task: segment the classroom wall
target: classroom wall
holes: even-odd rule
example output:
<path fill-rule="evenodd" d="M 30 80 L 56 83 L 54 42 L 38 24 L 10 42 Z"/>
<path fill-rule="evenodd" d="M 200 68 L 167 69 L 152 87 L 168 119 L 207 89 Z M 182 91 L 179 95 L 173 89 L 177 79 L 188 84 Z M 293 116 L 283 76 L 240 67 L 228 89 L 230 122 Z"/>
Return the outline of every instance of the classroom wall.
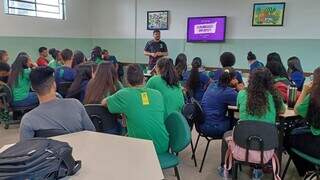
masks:
<path fill-rule="evenodd" d="M 66 20 L 59 20 L 53 19 L 32 17 L 8 15 L 4 14 L 4 1 L 0 0 L 0 20 L 1 24 L 0 33 L 0 49 L 5 49 L 9 51 L 10 59 L 11 63 L 13 61 L 18 51 L 27 51 L 35 60 L 38 55 L 37 51 L 40 46 L 54 47 L 62 49 L 68 47 L 74 49 L 79 49 L 88 53 L 89 49 L 92 47 L 91 34 L 91 21 L 89 13 L 90 7 L 89 0 L 66 0 Z"/>
<path fill-rule="evenodd" d="M 190 62 L 193 57 L 197 56 L 201 56 L 206 66 L 219 66 L 219 55 L 225 51 L 233 51 L 238 59 L 236 67 L 241 68 L 247 68 L 246 53 L 250 50 L 254 51 L 261 60 L 264 61 L 268 53 L 274 51 L 279 52 L 284 60 L 294 55 L 299 57 L 303 61 L 303 65 L 306 71 L 312 71 L 318 63 L 317 59 L 320 55 L 319 51 L 315 50 L 316 47 L 320 47 L 320 33 L 317 32 L 320 27 L 318 22 L 320 1 L 316 0 L 300 1 L 302 0 L 286 0 L 286 6 L 284 27 L 252 27 L 251 24 L 253 2 L 275 2 L 272 0 L 259 0 L 255 1 L 249 0 L 200 0 L 196 1 L 192 0 L 137 0 L 136 8 L 133 0 L 95 0 L 92 6 L 93 10 L 92 32 L 93 38 L 93 44 L 101 45 L 109 49 L 123 61 L 132 62 L 146 63 L 148 59 L 143 56 L 143 49 L 145 44 L 152 36 L 152 32 L 146 29 L 146 15 L 149 10 L 170 10 L 170 30 L 161 32 L 163 39 L 168 45 L 170 56 L 174 58 L 178 53 L 183 52 L 187 54 Z M 212 15 L 224 15 L 228 16 L 227 30 L 227 39 L 225 43 L 202 44 L 203 43 L 186 43 L 186 28 L 187 18 L 191 16 L 209 16 Z M 134 25 L 136 19 L 137 26 Z"/>

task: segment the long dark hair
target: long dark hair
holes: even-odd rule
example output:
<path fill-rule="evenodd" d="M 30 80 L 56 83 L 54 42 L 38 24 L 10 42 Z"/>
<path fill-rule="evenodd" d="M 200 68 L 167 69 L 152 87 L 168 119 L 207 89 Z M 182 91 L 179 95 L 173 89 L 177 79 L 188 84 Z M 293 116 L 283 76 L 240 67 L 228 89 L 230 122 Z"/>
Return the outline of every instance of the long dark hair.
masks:
<path fill-rule="evenodd" d="M 181 53 L 176 57 L 175 64 L 175 68 L 178 75 L 181 80 L 182 78 L 183 73 L 187 70 L 187 56 L 185 54 Z"/>
<path fill-rule="evenodd" d="M 313 80 L 311 94 L 310 92 L 311 99 L 308 110 L 307 114 L 306 119 L 313 128 L 320 129 L 320 98 L 319 100 L 320 94 L 320 67 L 319 67 L 314 71 L 313 76 L 314 76 Z"/>
<path fill-rule="evenodd" d="M 118 84 L 118 77 L 114 67 L 112 63 L 108 62 L 104 62 L 99 65 L 95 74 L 95 77 L 90 80 L 88 84 L 84 100 L 84 104 L 91 104 L 100 103 L 109 91 L 110 95 L 111 94 L 117 91 L 115 86 L 117 82 Z"/>
<path fill-rule="evenodd" d="M 269 64 L 273 62 L 278 62 L 280 66 L 279 67 L 279 75 L 280 77 L 284 77 L 288 78 L 288 75 L 286 70 L 282 62 L 281 58 L 279 54 L 275 52 L 271 53 L 267 56 L 267 62 L 266 67 L 269 67 L 269 71 L 270 70 L 272 69 L 272 65 Z"/>
<path fill-rule="evenodd" d="M 98 58 L 102 59 L 102 48 L 98 46 L 97 46 L 93 48 L 91 52 L 91 57 L 90 61 L 96 61 L 97 57 Z"/>
<path fill-rule="evenodd" d="M 229 87 L 231 82 L 236 76 L 236 74 L 233 68 L 229 67 L 224 67 L 226 68 L 223 68 L 222 72 L 223 70 L 223 72 L 219 79 L 218 84 L 221 87 L 225 87 L 223 88 Z"/>
<path fill-rule="evenodd" d="M 14 88 L 17 82 L 20 75 L 24 75 L 23 74 L 24 69 L 30 68 L 28 66 L 28 62 L 30 58 L 30 57 L 27 53 L 23 52 L 20 52 L 17 56 L 14 62 L 11 67 L 11 72 L 9 77 L 8 82 L 9 87 Z"/>
<path fill-rule="evenodd" d="M 199 69 L 202 65 L 202 61 L 201 58 L 197 57 L 195 58 L 194 58 L 191 65 L 192 65 L 192 67 L 190 75 L 188 80 L 186 84 L 187 91 L 188 90 L 193 90 L 197 88 L 199 86 L 200 82 L 200 76 Z"/>
<path fill-rule="evenodd" d="M 72 64 L 72 68 L 75 68 L 79 65 L 87 61 L 85 56 L 84 53 L 78 50 L 77 49 L 74 53 Z"/>
<path fill-rule="evenodd" d="M 274 101 L 277 114 L 279 113 L 282 107 L 282 101 L 281 97 L 278 92 L 274 87 L 273 82 L 273 77 L 270 71 L 266 68 L 258 68 L 251 73 L 253 74 L 250 74 L 248 87 L 247 90 L 248 95 L 247 98 L 247 103 L 246 108 L 248 113 L 251 115 L 260 117 L 267 113 L 269 104 L 268 100 L 269 92 L 272 96 Z"/>
<path fill-rule="evenodd" d="M 287 65 L 288 63 L 288 74 L 291 75 L 291 73 L 298 71 L 299 72 L 303 73 L 303 71 L 299 58 L 294 56 L 295 57 L 290 57 L 288 60 Z"/>
<path fill-rule="evenodd" d="M 92 74 L 94 70 L 94 63 L 88 63 L 86 64 L 82 64 L 77 67 L 77 71 L 76 76 L 73 82 L 68 91 L 68 96 L 71 96 L 76 94 L 80 92 L 81 92 L 81 86 L 84 81 L 88 81 L 92 78 Z"/>
<path fill-rule="evenodd" d="M 54 48 L 51 48 L 49 51 L 49 53 L 55 61 L 60 61 L 60 60 L 59 58 L 58 60 L 60 51 Z"/>
<path fill-rule="evenodd" d="M 163 80 L 165 80 L 168 86 L 169 85 L 171 87 L 175 86 L 179 86 L 179 78 L 173 64 L 173 60 L 171 59 L 166 58 L 162 58 L 157 61 L 157 66 L 160 72 L 160 74 Z"/>

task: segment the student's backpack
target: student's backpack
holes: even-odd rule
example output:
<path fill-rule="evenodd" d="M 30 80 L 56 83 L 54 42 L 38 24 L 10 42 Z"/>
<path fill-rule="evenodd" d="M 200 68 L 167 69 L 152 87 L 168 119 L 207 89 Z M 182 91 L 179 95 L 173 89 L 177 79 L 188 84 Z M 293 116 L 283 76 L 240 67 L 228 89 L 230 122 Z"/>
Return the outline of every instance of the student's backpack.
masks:
<path fill-rule="evenodd" d="M 182 113 L 186 118 L 190 127 L 192 127 L 194 123 L 197 126 L 203 123 L 203 111 L 201 106 L 192 96 L 191 98 L 186 100 L 186 103 L 183 108 Z"/>
<path fill-rule="evenodd" d="M 0 154 L 0 179 L 26 179 L 35 180 L 42 179 L 48 180 L 59 179 L 68 176 L 74 175 L 81 167 L 81 161 L 75 161 L 72 155 L 72 148 L 66 142 L 62 142 L 54 140 L 42 138 L 35 138 L 28 140 L 22 141 L 9 148 Z"/>

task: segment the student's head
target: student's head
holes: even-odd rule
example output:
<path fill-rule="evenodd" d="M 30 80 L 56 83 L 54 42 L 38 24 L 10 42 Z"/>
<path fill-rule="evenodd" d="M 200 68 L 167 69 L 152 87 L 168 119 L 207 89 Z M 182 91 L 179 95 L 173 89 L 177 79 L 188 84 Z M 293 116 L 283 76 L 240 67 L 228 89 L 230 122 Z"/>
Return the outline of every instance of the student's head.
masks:
<path fill-rule="evenodd" d="M 268 68 L 274 77 L 287 77 L 283 75 L 283 69 L 282 64 L 277 61 L 270 61 L 266 64 L 266 68 Z"/>
<path fill-rule="evenodd" d="M 3 50 L 0 50 L 0 62 L 8 63 L 9 59 L 9 55 L 8 55 L 7 51 Z"/>
<path fill-rule="evenodd" d="M 89 81 L 87 88 L 86 93 L 84 100 L 84 104 L 93 104 L 100 103 L 105 96 L 109 93 L 111 94 L 115 92 L 116 90 L 115 85 L 118 81 L 118 78 L 117 73 L 112 63 L 110 62 L 104 62 L 100 64 L 99 64 L 93 78 Z"/>
<path fill-rule="evenodd" d="M 142 68 L 137 64 L 133 64 L 129 65 L 127 70 L 126 77 L 128 84 L 133 87 L 135 86 L 139 86 L 144 84 L 144 76 Z"/>
<path fill-rule="evenodd" d="M 160 30 L 154 30 L 153 32 L 153 36 L 155 41 L 160 41 L 161 38 L 161 34 Z"/>
<path fill-rule="evenodd" d="M 224 67 L 230 67 L 234 66 L 234 65 L 236 61 L 236 59 L 234 55 L 230 52 L 224 52 L 220 57 L 220 62 L 223 68 Z"/>
<path fill-rule="evenodd" d="M 223 88 L 230 87 L 234 87 L 238 82 L 236 78 L 236 74 L 234 69 L 230 67 L 226 67 L 222 69 L 222 74 L 219 79 L 218 84 L 221 87 L 225 87 Z"/>
<path fill-rule="evenodd" d="M 200 57 L 195 57 L 192 62 L 191 65 L 193 69 L 198 69 L 202 67 L 202 61 Z"/>
<path fill-rule="evenodd" d="M 108 60 L 109 56 L 109 51 L 105 49 L 102 51 L 102 59 L 107 60 Z"/>
<path fill-rule="evenodd" d="M 54 48 L 52 48 L 49 50 L 49 54 L 53 57 L 52 58 L 57 61 L 61 61 L 61 52 L 58 50 Z"/>
<path fill-rule="evenodd" d="M 178 75 L 181 76 L 182 76 L 183 72 L 187 70 L 187 56 L 185 54 L 181 53 L 176 57 L 175 64 L 175 68 L 177 72 Z"/>
<path fill-rule="evenodd" d="M 249 62 L 257 60 L 256 59 L 256 55 L 254 54 L 250 51 L 249 53 L 248 51 L 247 59 Z"/>
<path fill-rule="evenodd" d="M 173 60 L 168 58 L 162 58 L 157 61 L 156 68 L 157 74 L 159 74 L 162 78 L 162 79 L 166 81 L 167 85 L 171 86 L 170 87 L 174 86 L 178 86 L 179 84 L 179 78 L 173 64 Z"/>
<path fill-rule="evenodd" d="M 63 62 L 65 63 L 72 62 L 73 57 L 73 53 L 72 50 L 68 49 L 64 49 L 61 53 L 61 57 Z"/>
<path fill-rule="evenodd" d="M 86 62 L 87 61 L 85 56 L 84 53 L 78 50 L 77 49 L 74 53 L 72 64 L 72 68 L 75 68 L 79 65 Z"/>
<path fill-rule="evenodd" d="M 269 64 L 273 62 L 278 62 L 278 63 L 280 66 L 278 70 L 276 71 L 279 71 L 280 75 L 278 76 L 283 77 L 289 78 L 288 77 L 287 72 L 282 62 L 281 58 L 279 54 L 275 52 L 268 54 L 267 59 L 267 61 L 266 68 L 267 66 L 269 70 L 273 73 L 271 69 L 272 69 L 272 66 Z"/>
<path fill-rule="evenodd" d="M 40 56 L 45 58 L 48 57 L 48 49 L 45 47 L 40 47 L 38 51 Z"/>
<path fill-rule="evenodd" d="M 41 97 L 55 97 L 56 95 L 56 86 L 54 76 L 54 69 L 53 69 L 49 67 L 37 67 L 31 71 L 30 76 L 31 85 L 32 89 L 36 92 L 39 97 L 41 103 Z"/>
<path fill-rule="evenodd" d="M 261 117 L 267 113 L 269 104 L 268 100 L 269 98 L 269 94 L 271 94 L 275 103 L 275 107 L 278 113 L 279 112 L 280 112 L 282 105 L 282 101 L 280 96 L 278 92 L 274 87 L 273 82 L 273 77 L 270 71 L 266 68 L 260 68 L 256 69 L 250 74 L 248 87 L 247 90 L 248 95 L 247 98 L 247 110 L 250 115 Z"/>
<path fill-rule="evenodd" d="M 30 57 L 27 53 L 23 52 L 20 52 L 17 56 L 14 62 L 11 66 L 11 73 L 9 77 L 8 83 L 11 88 L 13 88 L 19 77 L 19 76 L 23 74 L 24 69 L 30 68 L 29 67 L 32 62 Z"/>
<path fill-rule="evenodd" d="M 320 129 L 320 120 L 319 122 L 320 116 L 320 99 L 319 101 L 320 93 L 320 67 L 319 67 L 313 71 L 313 79 L 312 86 L 310 94 L 311 99 L 308 108 L 309 106 L 308 110 L 306 118 L 305 118 L 308 122 L 313 128 Z"/>
<path fill-rule="evenodd" d="M 290 57 L 288 60 L 287 65 L 288 63 L 288 73 L 291 74 L 291 73 L 296 71 L 304 73 L 303 72 L 303 71 L 299 58 L 294 56 L 295 57 Z"/>
<path fill-rule="evenodd" d="M 97 46 L 93 48 L 91 52 L 91 61 L 96 61 L 97 57 L 98 58 L 102 59 L 102 48 L 98 46 Z"/>
<path fill-rule="evenodd" d="M 201 58 L 197 57 L 195 57 L 192 62 L 191 64 L 192 66 L 191 72 L 188 80 L 186 83 L 186 87 L 188 91 L 193 90 L 194 90 L 199 86 L 200 82 L 200 78 L 199 69 L 202 65 L 202 61 Z"/>

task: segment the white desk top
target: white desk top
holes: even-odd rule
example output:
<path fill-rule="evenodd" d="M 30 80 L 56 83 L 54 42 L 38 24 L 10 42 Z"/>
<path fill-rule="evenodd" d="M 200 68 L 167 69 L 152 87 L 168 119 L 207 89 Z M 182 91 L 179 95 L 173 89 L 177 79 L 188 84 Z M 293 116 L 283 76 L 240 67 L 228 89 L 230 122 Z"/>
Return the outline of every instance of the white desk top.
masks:
<path fill-rule="evenodd" d="M 280 114 L 279 113 L 279 117 L 285 118 L 294 117 L 298 116 L 294 111 L 293 109 L 289 109 L 287 108 L 285 112 L 286 113 Z M 238 107 L 236 106 L 228 106 L 228 109 L 231 110 L 238 111 Z"/>
<path fill-rule="evenodd" d="M 73 147 L 73 157 L 77 160 L 82 160 L 82 168 L 73 176 L 64 179 L 85 180 L 103 180 L 107 179 L 114 180 L 160 180 L 164 178 L 152 141 L 143 140 L 111 135 L 99 133 L 85 131 L 77 133 L 54 137 L 51 139 L 67 142 Z"/>

